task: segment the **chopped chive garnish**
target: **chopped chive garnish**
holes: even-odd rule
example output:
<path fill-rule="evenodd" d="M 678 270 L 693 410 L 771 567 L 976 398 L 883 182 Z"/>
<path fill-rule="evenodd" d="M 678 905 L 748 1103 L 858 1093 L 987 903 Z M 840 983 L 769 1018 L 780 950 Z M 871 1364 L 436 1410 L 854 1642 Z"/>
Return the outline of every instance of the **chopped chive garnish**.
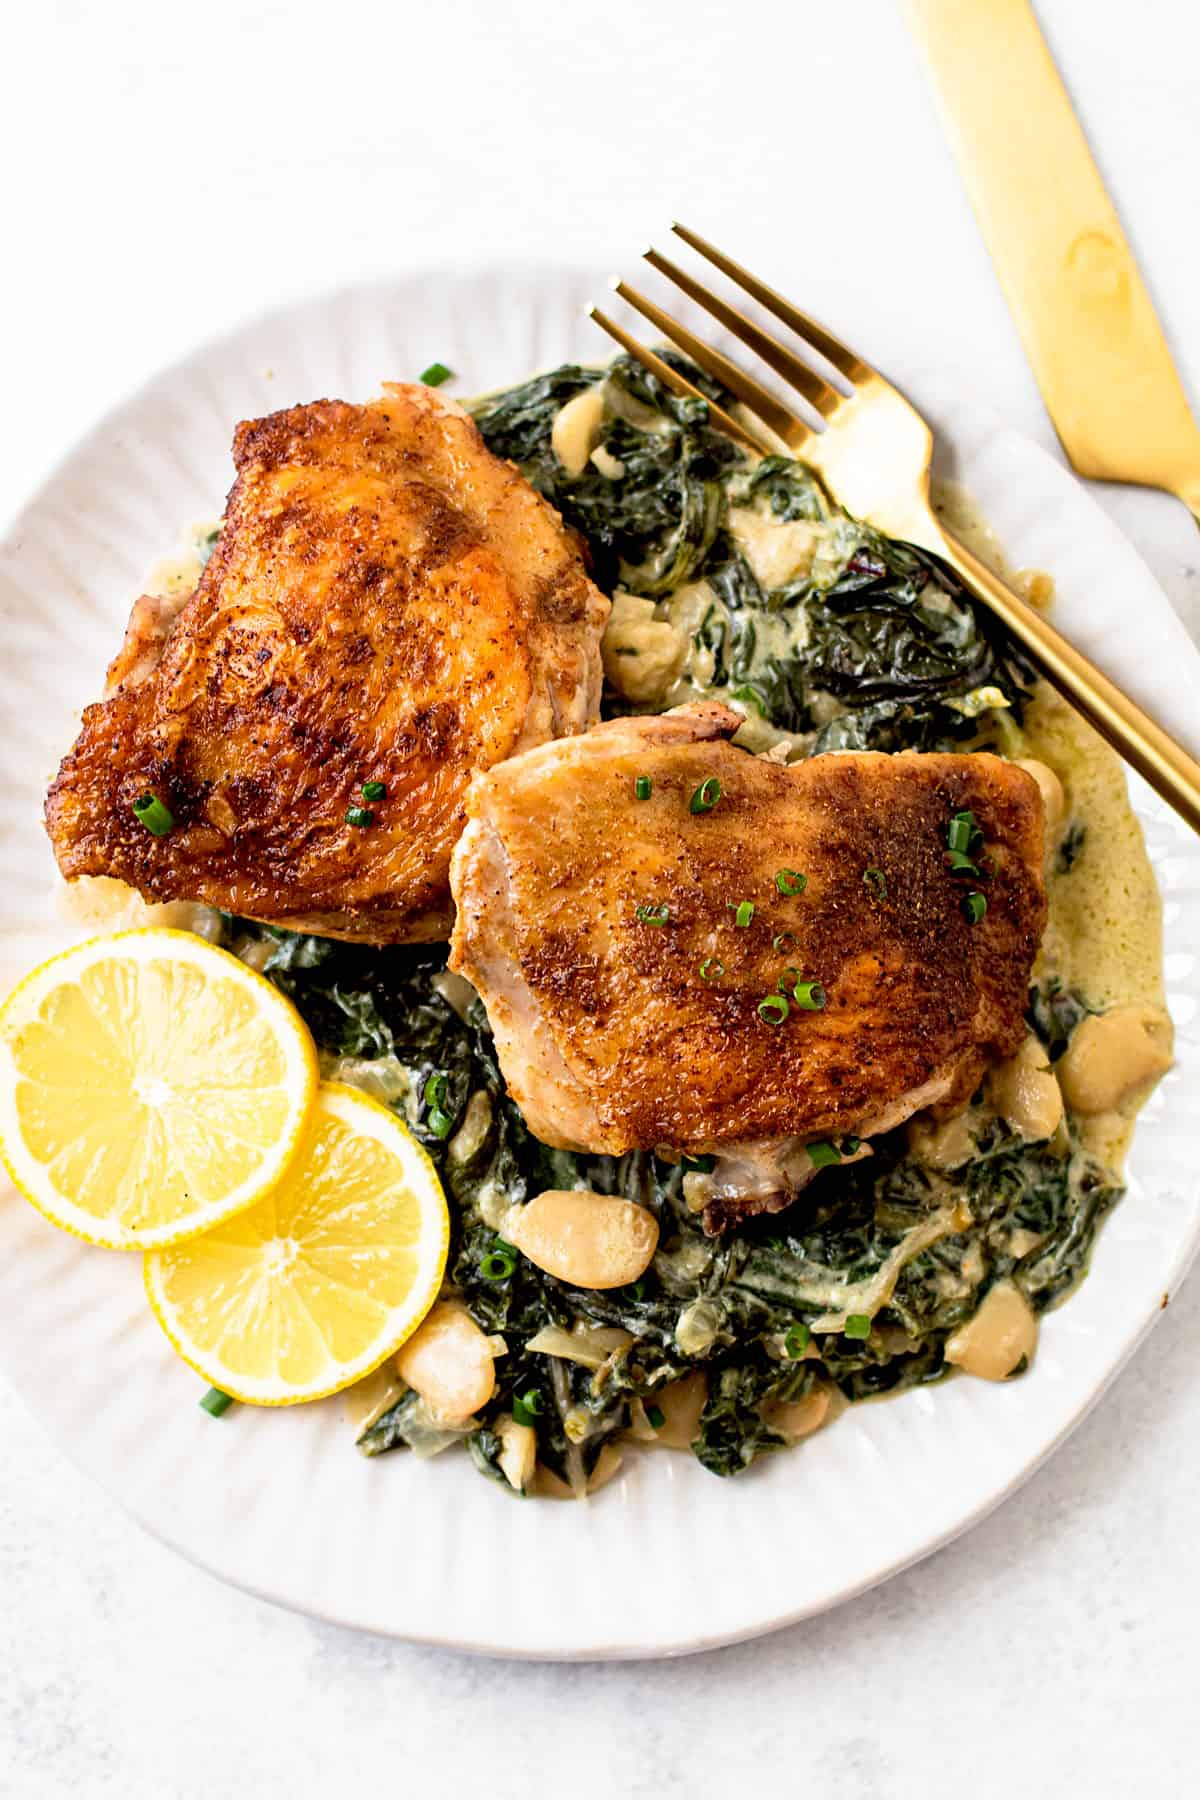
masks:
<path fill-rule="evenodd" d="M 645 1298 L 648 1291 L 648 1284 L 645 1277 L 639 1277 L 636 1281 L 629 1285 L 629 1292 L 632 1299 L 636 1302 L 641 1301 Z"/>
<path fill-rule="evenodd" d="M 665 1423 L 665 1415 L 662 1409 L 656 1404 L 651 1404 L 645 1408 L 646 1416 L 651 1427 L 656 1431 L 661 1430 Z"/>
<path fill-rule="evenodd" d="M 737 903 L 726 903 L 729 909 L 734 911 L 735 917 L 734 923 L 739 928 L 748 928 L 752 921 L 755 909 L 753 902 L 744 900 Z"/>
<path fill-rule="evenodd" d="M 784 1353 L 790 1359 L 797 1359 L 803 1356 L 811 1340 L 810 1328 L 804 1322 L 797 1322 L 790 1327 L 784 1337 Z"/>
<path fill-rule="evenodd" d="M 825 1007 L 827 999 L 826 991 L 818 981 L 797 981 L 793 991 L 793 996 L 798 1006 L 805 1010 L 820 1010 Z"/>
<path fill-rule="evenodd" d="M 951 874 L 956 877 L 963 876 L 979 877 L 980 872 L 974 861 L 962 851 L 952 849 L 944 852 L 944 862 Z"/>
<path fill-rule="evenodd" d="M 961 811 L 952 817 L 947 832 L 947 844 L 951 851 L 966 852 L 983 839 L 972 811 Z"/>
<path fill-rule="evenodd" d="M 722 795 L 722 786 L 720 780 L 713 775 L 704 780 L 692 794 L 689 804 L 689 809 L 692 814 L 701 814 L 713 810 Z"/>
<path fill-rule="evenodd" d="M 864 1314 L 850 1314 L 846 1318 L 842 1334 L 848 1338 L 863 1340 L 869 1338 L 872 1324 L 871 1318 Z"/>
<path fill-rule="evenodd" d="M 513 1398 L 512 1410 L 515 1422 L 521 1425 L 532 1425 L 537 1417 L 544 1412 L 545 1403 L 541 1391 L 531 1387 Z"/>
<path fill-rule="evenodd" d="M 786 931 L 776 935 L 772 941 L 772 948 L 777 953 L 783 953 L 797 942 L 796 933 Z"/>
<path fill-rule="evenodd" d="M 802 893 L 807 885 L 807 876 L 794 870 L 785 868 L 778 871 L 775 876 L 775 883 L 777 890 L 781 895 L 790 896 Z"/>
<path fill-rule="evenodd" d="M 684 1153 L 681 1158 L 681 1165 L 685 1172 L 710 1173 L 715 1169 L 715 1156 L 711 1155 L 692 1156 Z"/>
<path fill-rule="evenodd" d="M 429 1077 L 424 1087 L 424 1099 L 427 1109 L 426 1126 L 433 1135 L 443 1139 L 449 1136 L 454 1127 L 455 1119 L 446 1109 L 448 1082 L 444 1074 L 437 1073 Z"/>
<path fill-rule="evenodd" d="M 368 808 L 357 806 L 351 806 L 347 811 L 345 817 L 347 823 L 352 826 L 365 829 L 372 825 L 374 821 L 374 812 Z"/>
<path fill-rule="evenodd" d="M 881 900 L 887 896 L 887 884 L 886 877 L 883 871 L 874 867 L 870 867 L 864 870 L 862 878 L 864 884 L 873 890 L 876 897 Z"/>
<path fill-rule="evenodd" d="M 636 908 L 635 917 L 637 922 L 654 926 L 664 926 L 670 918 L 670 909 L 668 903 L 643 903 Z"/>
<path fill-rule="evenodd" d="M 454 372 L 440 361 L 434 361 L 419 375 L 419 380 L 422 384 L 433 387 L 440 386 L 453 377 Z"/>
<path fill-rule="evenodd" d="M 718 979 L 725 974 L 725 966 L 719 958 L 710 956 L 703 959 L 699 966 L 699 973 L 703 981 L 710 982 Z"/>
<path fill-rule="evenodd" d="M 650 777 L 644 775 L 640 775 L 635 778 L 634 789 L 636 799 L 640 801 L 648 800 L 651 796 L 652 790 L 652 781 Z"/>
<path fill-rule="evenodd" d="M 962 904 L 962 910 L 969 923 L 976 924 L 982 920 L 987 910 L 987 901 L 985 896 L 977 891 L 966 894 Z"/>
<path fill-rule="evenodd" d="M 132 811 L 137 821 L 154 835 L 160 837 L 168 835 L 174 827 L 174 817 L 168 808 L 155 794 L 147 792 L 132 803 Z"/>
<path fill-rule="evenodd" d="M 758 1003 L 757 1010 L 760 1017 L 767 1023 L 773 1026 L 782 1025 L 787 1019 L 790 1009 L 786 996 L 776 993 L 768 996 Z"/>
<path fill-rule="evenodd" d="M 233 1397 L 218 1388 L 211 1387 L 198 1402 L 199 1406 L 213 1417 L 221 1417 L 234 1403 Z"/>
<path fill-rule="evenodd" d="M 862 1139 L 852 1134 L 843 1138 L 841 1147 L 843 1156 L 853 1156 L 862 1148 Z"/>
<path fill-rule="evenodd" d="M 362 785 L 361 791 L 363 798 L 369 801 L 379 801 L 386 797 L 386 786 L 382 781 L 374 780 L 366 782 Z"/>
<path fill-rule="evenodd" d="M 513 1273 L 516 1267 L 516 1253 L 514 1248 L 498 1238 L 495 1247 L 481 1259 L 479 1267 L 481 1276 L 489 1282 L 498 1282 L 508 1279 Z"/>
<path fill-rule="evenodd" d="M 841 1154 L 836 1145 L 827 1140 L 817 1140 L 806 1144 L 807 1152 L 813 1167 L 818 1169 L 840 1163 L 842 1159 Z"/>

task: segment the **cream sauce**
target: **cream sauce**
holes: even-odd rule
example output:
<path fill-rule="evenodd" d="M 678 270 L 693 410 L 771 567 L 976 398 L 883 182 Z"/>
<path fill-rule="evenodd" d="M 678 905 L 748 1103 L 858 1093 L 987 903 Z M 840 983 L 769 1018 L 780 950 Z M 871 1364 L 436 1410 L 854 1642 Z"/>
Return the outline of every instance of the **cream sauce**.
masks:
<path fill-rule="evenodd" d="M 1055 869 L 1055 844 L 1048 845 L 1049 918 L 1033 976 L 1039 982 L 1056 977 L 1101 1011 L 1136 1000 L 1166 1009 L 1162 963 L 1162 903 L 1140 825 L 1129 802 L 1123 764 L 1087 722 L 1045 683 L 1039 683 L 1022 725 L 1001 719 L 1002 751 L 1013 758 L 1034 758 L 1047 764 L 1061 779 L 1066 795 L 1065 829 L 1082 825 L 1087 833 L 1069 870 Z M 947 483 L 935 496 L 939 516 L 986 563 L 1040 606 L 1048 604 L 1053 590 L 1047 576 L 1036 571 L 1017 573 L 1007 565 L 994 535 L 961 489 Z M 1110 1168 L 1120 1169 L 1136 1115 L 1147 1094 L 1142 1092 L 1115 1112 L 1075 1121 L 1084 1145 Z"/>

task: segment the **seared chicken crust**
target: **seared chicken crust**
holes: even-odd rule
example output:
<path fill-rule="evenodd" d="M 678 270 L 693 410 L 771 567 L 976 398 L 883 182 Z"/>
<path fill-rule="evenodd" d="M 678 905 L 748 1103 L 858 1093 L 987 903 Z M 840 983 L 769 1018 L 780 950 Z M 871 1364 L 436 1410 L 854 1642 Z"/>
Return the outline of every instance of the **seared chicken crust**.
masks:
<path fill-rule="evenodd" d="M 656 717 L 611 720 L 580 737 L 532 750 L 476 778 L 467 801 L 470 819 L 451 866 L 457 913 L 450 960 L 483 994 L 509 1089 L 536 1135 L 553 1146 L 617 1155 L 634 1148 L 721 1155 L 705 1215 L 714 1229 L 741 1213 L 786 1205 L 813 1171 L 804 1141 L 866 1136 L 896 1125 L 919 1107 L 967 1099 L 990 1057 L 1011 1054 L 1022 1040 L 1029 974 L 1045 920 L 1042 799 L 1033 777 L 995 755 L 838 753 L 783 767 L 729 744 L 742 719 L 726 707 L 706 702 Z M 988 877 L 965 884 L 946 868 L 947 825 L 957 811 L 972 810 L 984 835 Z M 778 1026 L 758 1011 L 782 980 L 789 996 L 797 980 L 820 982 L 828 998 L 823 1010 L 791 1009 Z M 714 776 L 722 789 L 712 811 L 692 812 L 692 797 Z M 985 917 L 971 924 L 962 905 L 969 887 L 986 893 Z M 802 893 L 780 893 L 779 871 L 805 875 Z M 638 777 L 650 779 L 650 798 L 635 798 Z M 739 926 L 737 906 L 748 901 L 754 916 Z"/>
<path fill-rule="evenodd" d="M 138 600 L 104 700 L 91 707 L 47 797 L 46 824 L 64 876 L 116 875 L 155 900 L 190 898 L 297 929 L 377 943 L 444 938 L 452 919 L 447 870 L 472 775 L 531 745 L 586 728 L 599 712 L 599 640 L 609 609 L 558 516 L 511 465 L 493 456 L 462 408 L 421 386 L 390 385 L 371 405 L 321 400 L 238 426 L 232 448 L 237 472 L 215 553 L 177 619 L 147 596 Z M 134 800 L 154 792 L 176 821 L 168 836 L 154 837 L 132 814 Z M 363 783 L 383 783 L 385 797 L 364 799 Z M 350 808 L 369 810 L 370 824 L 347 822 Z"/>

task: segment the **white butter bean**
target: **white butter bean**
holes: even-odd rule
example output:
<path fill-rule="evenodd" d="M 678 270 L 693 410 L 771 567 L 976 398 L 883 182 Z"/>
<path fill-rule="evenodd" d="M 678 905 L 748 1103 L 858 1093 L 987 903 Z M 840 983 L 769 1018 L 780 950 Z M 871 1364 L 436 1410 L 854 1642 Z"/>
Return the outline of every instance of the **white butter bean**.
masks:
<path fill-rule="evenodd" d="M 613 1289 L 636 1280 L 651 1263 L 658 1241 L 658 1224 L 647 1209 L 618 1197 L 581 1190 L 547 1190 L 509 1215 L 505 1234 L 527 1258 L 546 1273 L 577 1286 L 594 1289 Z"/>
<path fill-rule="evenodd" d="M 1059 834 L 1066 812 L 1065 792 L 1060 778 L 1046 763 L 1033 759 L 1019 759 L 1016 765 L 1031 775 L 1036 782 L 1042 795 L 1046 821 L 1046 836 L 1048 843 L 1053 844 Z"/>
<path fill-rule="evenodd" d="M 708 1390 L 707 1378 L 702 1370 L 695 1370 L 645 1397 L 643 1404 L 646 1410 L 656 1406 L 663 1416 L 662 1424 L 639 1435 L 641 1441 L 674 1450 L 687 1450 L 696 1437 Z"/>
<path fill-rule="evenodd" d="M 752 508 L 730 508 L 726 524 L 758 579 L 766 589 L 779 588 L 809 573 L 823 526 L 815 521 L 800 520 L 785 523 L 772 513 L 760 513 Z"/>
<path fill-rule="evenodd" d="M 495 1384 L 493 1349 L 489 1339 L 460 1304 L 439 1301 L 416 1332 L 396 1355 L 395 1364 L 403 1380 L 423 1398 L 434 1417 L 452 1423 L 470 1417 L 491 1398 Z"/>
<path fill-rule="evenodd" d="M 765 1423 L 791 1442 L 797 1441 L 817 1430 L 825 1421 L 830 1408 L 830 1394 L 828 1388 L 816 1387 L 797 1401 L 769 1400 L 761 1407 L 761 1414 Z"/>
<path fill-rule="evenodd" d="M 599 473 L 607 479 L 614 481 L 622 479 L 626 471 L 624 463 L 614 456 L 602 445 L 598 445 L 591 453 L 590 460 Z"/>
<path fill-rule="evenodd" d="M 686 641 L 681 632 L 669 621 L 656 618 L 654 601 L 619 591 L 613 597 L 612 609 L 601 647 L 605 675 L 611 684 L 627 698 L 641 702 L 653 702 L 660 699 L 680 669 L 686 649 Z"/>
<path fill-rule="evenodd" d="M 1067 1049 L 1056 1067 L 1067 1105 L 1082 1115 L 1094 1115 L 1115 1110 L 1121 1103 L 1171 1067 L 1173 1059 L 1173 1031 L 1170 1018 L 1161 1008 L 1137 1002 L 1115 1007 L 1107 1012 L 1083 1018 L 1073 1033 Z"/>
<path fill-rule="evenodd" d="M 929 1168 L 948 1170 L 960 1167 L 974 1156 L 976 1149 L 975 1129 L 979 1124 L 978 1116 L 969 1109 L 939 1121 L 926 1113 L 917 1114 L 909 1123 L 906 1132 L 909 1151 L 916 1161 Z"/>
<path fill-rule="evenodd" d="M 1029 1142 L 1052 1138 L 1063 1117 L 1063 1094 L 1044 1048 L 1035 1035 L 1029 1033 L 1017 1054 L 996 1067 L 990 1076 L 989 1091 L 993 1107 L 1015 1132 Z"/>
<path fill-rule="evenodd" d="M 604 404 L 602 384 L 596 384 L 576 395 L 559 410 L 554 419 L 551 435 L 551 447 L 569 477 L 577 477 L 582 473 L 598 441 L 603 420 Z"/>
<path fill-rule="evenodd" d="M 949 1336 L 945 1348 L 945 1358 L 968 1373 L 987 1380 L 1000 1381 L 1011 1375 L 1023 1359 L 1032 1360 L 1038 1338 L 1038 1322 L 1021 1292 L 1009 1282 L 998 1282 L 988 1293 L 974 1316 Z"/>

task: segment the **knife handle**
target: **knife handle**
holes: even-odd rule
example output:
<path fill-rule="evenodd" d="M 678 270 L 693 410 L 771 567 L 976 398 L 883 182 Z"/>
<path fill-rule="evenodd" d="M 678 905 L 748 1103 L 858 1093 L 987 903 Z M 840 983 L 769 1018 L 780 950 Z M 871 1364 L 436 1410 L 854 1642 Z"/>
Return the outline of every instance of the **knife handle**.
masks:
<path fill-rule="evenodd" d="M 1046 620 L 996 576 L 960 542 L 941 527 L 942 554 L 971 591 L 993 610 L 1044 676 L 1144 778 L 1157 794 L 1200 834 L 1200 764 Z"/>

